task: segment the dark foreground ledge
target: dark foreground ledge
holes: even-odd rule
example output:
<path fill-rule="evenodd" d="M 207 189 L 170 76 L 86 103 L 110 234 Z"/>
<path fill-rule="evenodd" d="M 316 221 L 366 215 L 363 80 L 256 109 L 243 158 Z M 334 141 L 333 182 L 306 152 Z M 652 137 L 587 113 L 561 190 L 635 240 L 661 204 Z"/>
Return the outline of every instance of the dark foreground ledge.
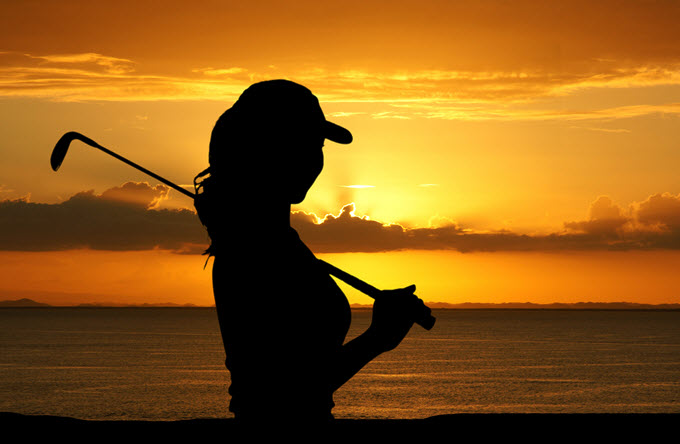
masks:
<path fill-rule="evenodd" d="M 361 433 L 375 433 L 382 437 L 404 437 L 404 433 L 415 433 L 429 441 L 436 438 L 449 438 L 454 440 L 462 438 L 478 440 L 519 438 L 526 442 L 563 441 L 567 439 L 591 440 L 597 438 L 629 440 L 635 438 L 643 439 L 647 442 L 656 442 L 674 432 L 680 424 L 680 414 L 451 414 L 411 420 L 356 420 L 338 419 L 324 428 L 326 438 L 354 437 L 363 442 Z M 17 432 L 24 438 L 49 435 L 53 438 L 61 436 L 72 438 L 110 438 L 114 436 L 149 436 L 155 439 L 171 439 L 185 436 L 194 437 L 223 436 L 227 442 L 229 437 L 244 435 L 241 433 L 280 435 L 293 432 L 298 437 L 308 436 L 320 442 L 332 442 L 337 440 L 325 441 L 319 427 L 312 428 L 299 424 L 259 424 L 255 427 L 246 428 L 231 419 L 199 419 L 172 421 L 119 421 L 85 420 L 66 417 L 35 415 L 25 415 L 0 411 L 0 426 L 4 436 L 9 432 Z"/>

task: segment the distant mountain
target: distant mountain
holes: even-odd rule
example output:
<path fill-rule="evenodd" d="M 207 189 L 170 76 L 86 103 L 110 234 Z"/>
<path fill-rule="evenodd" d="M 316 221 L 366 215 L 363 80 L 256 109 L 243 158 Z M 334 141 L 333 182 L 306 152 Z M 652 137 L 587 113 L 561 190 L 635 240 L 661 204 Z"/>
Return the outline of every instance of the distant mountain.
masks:
<path fill-rule="evenodd" d="M 26 298 L 15 300 L 8 300 L 0 301 L 0 307 L 50 307 L 51 305 L 34 301 Z"/>
<path fill-rule="evenodd" d="M 121 303 L 106 302 L 102 303 L 84 303 L 76 305 L 76 307 L 114 307 L 118 308 L 123 307 L 131 307 L 142 308 L 147 307 L 151 308 L 164 307 L 172 307 L 187 308 L 204 307 L 193 304 L 188 303 L 184 304 L 179 304 L 167 302 L 165 303 L 143 303 L 137 304 Z"/>
<path fill-rule="evenodd" d="M 680 310 L 680 304 L 642 304 L 626 302 L 614 302 L 610 303 L 590 302 L 538 304 L 529 302 L 521 303 L 516 302 L 506 303 L 474 303 L 470 302 L 454 304 L 442 302 L 427 302 L 428 307 L 435 309 L 570 309 L 581 310 L 588 309 L 599 310 L 603 309 L 618 310 L 643 310 L 647 309 L 668 310 Z M 195 304 L 157 303 L 147 303 L 133 304 L 106 302 L 102 303 L 86 303 L 75 305 L 73 307 L 90 307 L 94 308 L 117 307 L 135 307 L 139 308 L 172 307 L 184 308 L 203 307 Z M 37 302 L 27 298 L 0 301 L 0 308 L 5 307 L 15 308 L 24 307 L 54 307 L 49 304 Z M 351 304 L 351 309 L 370 309 L 373 305 L 359 304 Z"/>
<path fill-rule="evenodd" d="M 186 304 L 179 304 L 167 302 L 168 303 L 153 303 L 130 304 L 124 303 L 105 302 L 101 303 L 84 303 L 76 305 L 70 305 L 70 307 L 102 307 L 100 308 L 109 307 L 176 307 L 185 308 L 202 307 L 197 305 L 188 303 Z M 27 298 L 24 298 L 16 300 L 6 300 L 0 301 L 0 307 L 59 307 L 48 304 L 37 302 Z"/>
<path fill-rule="evenodd" d="M 433 309 L 568 309 L 581 310 L 588 309 L 599 310 L 603 309 L 616 310 L 633 310 L 656 309 L 666 310 L 671 309 L 676 310 L 680 310 L 680 304 L 643 304 L 624 302 L 601 303 L 597 302 L 561 303 L 540 304 L 525 302 L 527 303 L 474 303 L 470 302 L 454 304 L 442 302 L 427 302 L 426 305 Z M 351 307 L 355 309 L 363 309 L 372 307 L 371 305 L 359 304 L 352 304 Z"/>

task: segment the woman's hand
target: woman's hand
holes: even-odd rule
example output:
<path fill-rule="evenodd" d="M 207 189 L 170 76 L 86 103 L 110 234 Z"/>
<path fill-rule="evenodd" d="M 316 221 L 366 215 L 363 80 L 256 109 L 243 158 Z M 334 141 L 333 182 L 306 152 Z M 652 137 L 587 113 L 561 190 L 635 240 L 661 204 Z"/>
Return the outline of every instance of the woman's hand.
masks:
<path fill-rule="evenodd" d="M 429 311 L 421 299 L 415 296 L 415 284 L 401 289 L 389 290 L 382 290 L 380 297 L 376 298 L 373 307 L 372 323 L 367 332 L 371 335 L 376 342 L 376 346 L 384 352 L 396 348 L 408 333 L 416 318 L 425 310 Z"/>
<path fill-rule="evenodd" d="M 332 366 L 334 373 L 331 377 L 333 390 L 339 388 L 369 362 L 382 353 L 396 348 L 402 341 L 416 320 L 430 315 L 430 309 L 414 294 L 416 287 L 412 285 L 402 289 L 384 290 L 375 298 L 373 308 L 372 323 L 366 331 L 343 346 L 336 364 Z"/>

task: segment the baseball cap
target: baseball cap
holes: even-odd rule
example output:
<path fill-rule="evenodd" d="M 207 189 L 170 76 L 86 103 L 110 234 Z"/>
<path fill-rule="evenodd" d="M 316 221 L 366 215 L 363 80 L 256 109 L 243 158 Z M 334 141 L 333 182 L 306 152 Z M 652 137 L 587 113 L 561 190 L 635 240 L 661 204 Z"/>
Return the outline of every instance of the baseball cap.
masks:
<path fill-rule="evenodd" d="M 250 119 L 261 122 L 266 128 L 262 129 L 275 131 L 289 128 L 319 132 L 324 138 L 340 144 L 350 144 L 353 139 L 351 132 L 343 127 L 327 120 L 320 106 L 318 98 L 307 88 L 290 80 L 277 79 L 255 83 L 245 90 L 234 105 L 231 110 L 243 119 Z"/>

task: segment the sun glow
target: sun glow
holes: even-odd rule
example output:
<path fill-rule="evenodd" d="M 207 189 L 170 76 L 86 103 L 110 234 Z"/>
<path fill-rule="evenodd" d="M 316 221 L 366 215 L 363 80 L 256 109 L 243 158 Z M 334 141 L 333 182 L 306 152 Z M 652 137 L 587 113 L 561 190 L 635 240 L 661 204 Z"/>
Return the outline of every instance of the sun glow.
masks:
<path fill-rule="evenodd" d="M 76 145 L 57 175 L 48 168 L 49 151 L 65 131 L 76 130 L 176 183 L 187 183 L 208 165 L 208 147 L 213 124 L 249 84 L 262 80 L 287 77 L 308 87 L 318 96 L 326 118 L 351 130 L 355 140 L 348 146 L 327 143 L 324 149 L 324 169 L 303 203 L 294 207 L 318 225 L 338 218 L 340 223 L 361 221 L 369 228 L 362 243 L 395 246 L 385 231 L 403 235 L 399 241 L 440 242 L 452 251 L 417 250 L 337 255 L 332 259 L 388 287 L 403 276 L 414 277 L 427 300 L 460 301 L 626 299 L 633 301 L 673 301 L 677 244 L 672 242 L 677 224 L 677 131 L 680 120 L 680 58 L 675 44 L 678 40 L 678 9 L 665 2 L 570 2 L 557 8 L 550 2 L 521 1 L 441 2 L 274 2 L 212 5 L 209 11 L 187 2 L 169 0 L 162 12 L 130 2 L 75 2 L 3 2 L 0 7 L 0 113 L 3 122 L 0 175 L 0 211 L 16 211 L 10 220 L 0 213 L 1 274 L 6 296 L 40 291 L 74 295 L 95 294 L 147 301 L 210 302 L 195 272 L 180 273 L 181 266 L 189 267 L 204 233 L 197 229 L 184 250 L 175 222 L 165 223 L 133 241 L 124 236 L 116 246 L 104 245 L 105 235 L 92 240 L 99 251 L 72 250 L 53 240 L 58 225 L 28 219 L 24 210 L 46 211 L 77 196 L 105 206 L 95 197 L 129 191 L 121 184 L 149 182 L 149 178 L 93 150 Z M 194 208 L 190 199 L 172 190 L 142 200 L 160 212 Z M 619 212 L 615 218 L 595 217 L 592 210 L 607 202 Z M 497 248 L 503 241 L 506 249 L 460 254 L 453 247 Z M 161 275 L 140 258 L 152 259 L 171 275 Z M 162 232 L 179 239 L 141 242 Z M 34 235 L 23 239 L 11 234 L 32 227 Z M 337 235 L 317 244 L 338 246 Z M 134 247 L 166 250 L 123 251 Z M 27 269 L 40 271 L 31 281 Z M 603 251 L 603 245 L 627 251 Z M 112 274 L 103 265 L 110 257 Z M 89 228 L 75 234 L 92 236 Z"/>

